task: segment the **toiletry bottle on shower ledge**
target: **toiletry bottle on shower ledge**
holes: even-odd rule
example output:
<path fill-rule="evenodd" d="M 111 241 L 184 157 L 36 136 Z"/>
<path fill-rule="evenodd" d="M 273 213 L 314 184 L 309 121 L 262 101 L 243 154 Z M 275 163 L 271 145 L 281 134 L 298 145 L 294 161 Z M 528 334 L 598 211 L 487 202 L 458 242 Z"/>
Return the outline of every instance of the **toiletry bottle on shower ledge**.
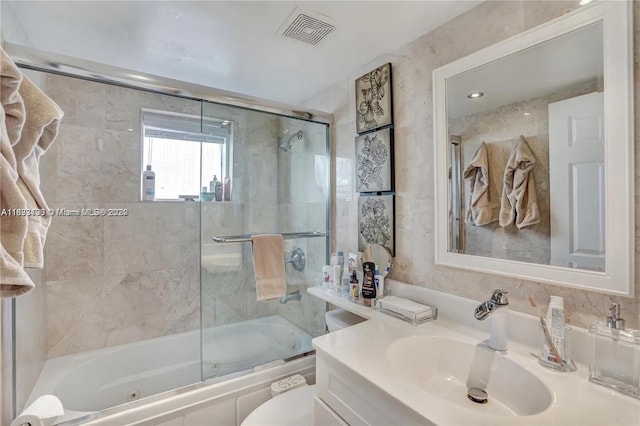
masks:
<path fill-rule="evenodd" d="M 220 181 L 216 181 L 214 187 L 215 200 L 218 201 L 222 201 L 223 199 L 223 186 L 221 182 Z"/>
<path fill-rule="evenodd" d="M 230 201 L 231 193 L 231 183 L 230 176 L 229 178 L 228 176 L 224 178 L 223 191 L 223 201 Z"/>
<path fill-rule="evenodd" d="M 145 170 L 142 175 L 143 181 L 143 201 L 153 201 L 155 198 L 155 173 L 151 169 L 151 165 L 147 165 Z"/>

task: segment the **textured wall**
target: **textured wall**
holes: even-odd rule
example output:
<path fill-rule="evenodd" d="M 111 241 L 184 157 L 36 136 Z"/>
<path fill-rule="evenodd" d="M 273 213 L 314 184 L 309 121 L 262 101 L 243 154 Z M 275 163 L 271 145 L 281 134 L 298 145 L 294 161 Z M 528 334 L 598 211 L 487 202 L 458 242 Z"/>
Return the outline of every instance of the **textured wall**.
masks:
<path fill-rule="evenodd" d="M 142 107 L 199 115 L 201 103 L 58 76 L 48 76 L 47 94 L 66 112 L 58 138 L 45 159 L 47 172 L 43 179 L 45 196 L 51 208 L 127 208 L 130 214 L 125 217 L 53 217 L 46 246 L 45 262 L 48 358 L 197 328 L 200 322 L 199 277 L 199 231 L 200 213 L 198 204 L 171 202 L 143 203 L 139 201 L 141 141 L 140 111 Z"/>
<path fill-rule="evenodd" d="M 396 51 L 375 60 L 352 73 L 348 78 L 306 101 L 303 106 L 334 113 L 334 158 L 351 163 L 351 173 L 344 173 L 349 167 L 341 167 L 336 170 L 336 182 L 353 182 L 354 140 L 356 135 L 355 118 L 354 81 L 358 76 L 386 62 L 392 62 L 395 136 L 396 208 L 396 233 L 397 254 L 391 278 L 478 300 L 484 300 L 494 288 L 504 288 L 511 291 L 511 308 L 518 311 L 533 313 L 526 299 L 532 294 L 542 303 L 546 303 L 550 294 L 563 296 L 569 323 L 585 327 L 593 320 L 605 318 L 610 300 L 623 303 L 623 311 L 629 327 L 639 327 L 640 291 L 636 277 L 636 298 L 621 298 L 585 291 L 438 266 L 434 265 L 434 225 L 432 71 L 443 65 L 557 17 L 577 7 L 577 2 L 559 1 L 506 1 L 484 3 Z M 334 246 L 347 251 L 357 249 L 357 194 L 341 190 L 336 195 Z M 637 65 L 640 55 L 640 3 L 635 2 L 635 61 Z M 638 115 L 640 110 L 640 73 L 636 67 L 635 83 L 636 125 L 636 139 L 640 136 Z M 640 273 L 640 263 L 636 262 L 636 274 Z M 636 246 L 640 234 L 636 229 Z M 348 188 L 349 184 L 341 184 L 341 188 Z M 640 157 L 636 152 L 636 163 Z M 640 169 L 636 164 L 637 175 Z"/>

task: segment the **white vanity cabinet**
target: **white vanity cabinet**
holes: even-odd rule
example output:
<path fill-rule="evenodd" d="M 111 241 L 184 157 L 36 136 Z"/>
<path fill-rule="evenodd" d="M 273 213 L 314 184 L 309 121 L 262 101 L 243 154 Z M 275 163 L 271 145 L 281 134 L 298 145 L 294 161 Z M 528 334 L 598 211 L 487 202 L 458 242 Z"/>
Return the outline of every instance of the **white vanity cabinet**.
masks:
<path fill-rule="evenodd" d="M 335 425 L 379 425 L 383 426 L 407 424 L 418 425 L 429 425 L 433 424 L 425 418 L 391 396 L 385 391 L 344 365 L 327 353 L 317 349 L 316 356 L 316 398 L 314 418 L 316 426 Z"/>

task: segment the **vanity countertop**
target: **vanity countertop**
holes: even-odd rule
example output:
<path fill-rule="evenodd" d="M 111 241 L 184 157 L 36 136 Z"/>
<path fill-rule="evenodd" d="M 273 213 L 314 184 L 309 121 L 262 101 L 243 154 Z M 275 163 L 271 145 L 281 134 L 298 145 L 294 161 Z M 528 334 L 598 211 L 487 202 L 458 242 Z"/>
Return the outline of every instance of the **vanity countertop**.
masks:
<path fill-rule="evenodd" d="M 399 376 L 391 364 L 387 355 L 390 344 L 398 339 L 411 336 L 426 336 L 450 339 L 475 345 L 489 338 L 486 333 L 443 319 L 415 326 L 370 309 L 369 320 L 357 325 L 313 339 L 313 345 L 319 356 L 327 356 L 348 368 L 425 418 L 438 425 L 460 425 L 464 424 L 485 425 L 636 425 L 640 425 L 640 401 L 588 381 L 588 366 L 578 364 L 578 370 L 570 373 L 560 373 L 542 367 L 530 353 L 535 352 L 532 348 L 513 341 L 509 342 L 509 350 L 505 353 L 496 352 L 494 356 L 506 357 L 533 374 L 549 388 L 553 394 L 551 406 L 538 414 L 518 417 L 488 414 L 485 408 L 490 405 L 480 405 L 469 402 L 468 408 L 431 394 L 415 384 Z"/>

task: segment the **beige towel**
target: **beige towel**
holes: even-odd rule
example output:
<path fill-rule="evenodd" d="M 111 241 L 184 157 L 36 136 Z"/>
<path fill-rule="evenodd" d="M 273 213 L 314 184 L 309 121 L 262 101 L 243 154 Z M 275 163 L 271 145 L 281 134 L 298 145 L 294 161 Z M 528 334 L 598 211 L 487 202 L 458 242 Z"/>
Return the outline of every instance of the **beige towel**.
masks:
<path fill-rule="evenodd" d="M 47 210 L 48 206 L 40 190 L 39 162 L 41 157 L 47 150 L 56 138 L 60 121 L 63 116 L 62 110 L 34 84 L 25 76 L 20 86 L 19 91 L 23 99 L 25 108 L 25 123 L 19 140 L 13 147 L 16 157 L 19 177 L 18 185 L 27 203 L 29 209 Z M 24 267 L 43 268 L 44 254 L 43 250 L 47 231 L 51 221 L 51 216 L 38 216 L 34 215 L 28 217 L 27 235 L 24 244 Z"/>
<path fill-rule="evenodd" d="M 499 206 L 497 198 L 497 194 L 491 194 L 490 186 L 489 165 L 489 159 L 486 145 L 483 141 L 475 153 L 470 163 L 466 168 L 464 172 L 464 178 L 470 182 L 469 199 L 466 212 L 466 222 L 479 226 L 486 225 L 498 220 Z"/>
<path fill-rule="evenodd" d="M 500 226 L 508 226 L 514 223 L 519 229 L 539 223 L 540 217 L 537 201 L 533 170 L 536 160 L 529 146 L 524 137 L 520 136 L 508 159 L 504 174 L 504 181 L 501 201 L 500 220 Z"/>
<path fill-rule="evenodd" d="M 23 269 L 23 246 L 27 228 L 27 217 L 13 214 L 17 210 L 26 209 L 27 204 L 17 184 L 18 178 L 17 166 L 13 146 L 18 142 L 24 122 L 24 106 L 18 89 L 22 80 L 22 75 L 11 59 L 0 48 L 0 297 L 15 297 L 28 291 L 33 287 L 33 283 Z"/>
<path fill-rule="evenodd" d="M 252 247 L 255 279 L 256 283 L 257 301 L 263 301 L 275 299 L 285 296 L 286 292 L 286 288 L 283 238 L 281 234 L 252 235 Z"/>
<path fill-rule="evenodd" d="M 34 285 L 31 279 L 27 274 L 22 266 L 16 262 L 14 258 L 0 245 L 0 298 L 9 298 L 21 295 L 31 290 L 34 286 Z"/>

